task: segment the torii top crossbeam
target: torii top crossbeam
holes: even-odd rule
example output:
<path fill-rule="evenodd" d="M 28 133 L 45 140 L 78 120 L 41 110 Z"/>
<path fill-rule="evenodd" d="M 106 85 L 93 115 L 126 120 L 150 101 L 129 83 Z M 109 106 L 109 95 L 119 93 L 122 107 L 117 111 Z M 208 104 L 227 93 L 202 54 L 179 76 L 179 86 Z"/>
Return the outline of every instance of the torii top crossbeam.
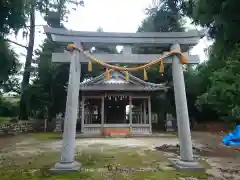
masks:
<path fill-rule="evenodd" d="M 165 47 L 169 47 L 173 44 L 177 43 L 181 45 L 182 51 L 187 51 L 188 48 L 197 44 L 200 38 L 204 36 L 204 31 L 196 31 L 194 30 L 186 32 L 147 32 L 127 33 L 105 32 L 91 32 L 75 31 L 69 30 L 62 28 L 51 28 L 45 25 L 44 30 L 45 32 L 53 41 L 60 42 L 72 43 L 78 41 L 82 42 L 86 48 L 91 47 L 97 44 L 114 45 L 133 45 L 144 46 Z"/>
<path fill-rule="evenodd" d="M 123 54 L 106 54 L 98 53 L 94 54 L 95 58 L 103 60 L 107 63 L 121 63 L 136 64 L 134 63 L 142 64 L 147 63 L 160 57 L 162 54 L 132 54 L 131 48 L 135 46 L 140 47 L 160 47 L 164 49 L 169 49 L 171 45 L 175 44 L 179 44 L 182 52 L 188 52 L 189 48 L 197 44 L 202 37 L 204 36 L 204 32 L 200 31 L 178 32 L 163 32 L 159 33 L 153 32 L 122 33 L 104 32 L 89 32 L 75 31 L 69 30 L 62 28 L 52 28 L 45 25 L 44 30 L 48 37 L 53 41 L 61 43 L 81 43 L 84 48 L 90 48 L 99 45 L 104 46 L 119 45 L 123 45 L 125 49 Z M 69 62 L 69 53 L 53 53 L 52 58 L 52 62 Z M 188 55 L 189 64 L 194 64 L 199 63 L 199 57 L 195 55 Z M 80 62 L 85 63 L 90 60 L 80 54 Z M 166 59 L 165 63 L 170 63 L 173 61 L 170 59 Z"/>

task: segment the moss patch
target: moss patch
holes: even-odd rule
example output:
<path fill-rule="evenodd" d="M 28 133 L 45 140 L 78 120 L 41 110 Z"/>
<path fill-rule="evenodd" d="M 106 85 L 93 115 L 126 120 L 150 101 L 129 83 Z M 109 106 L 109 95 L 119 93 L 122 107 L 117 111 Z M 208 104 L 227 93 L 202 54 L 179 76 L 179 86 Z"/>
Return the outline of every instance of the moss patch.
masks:
<path fill-rule="evenodd" d="M 62 137 L 63 133 L 58 133 L 51 132 L 47 133 L 29 133 L 28 135 L 31 137 L 35 138 L 36 140 L 43 141 L 51 140 L 62 139 Z"/>
<path fill-rule="evenodd" d="M 115 148 L 112 149 L 108 148 L 104 149 L 91 148 L 82 152 L 76 153 L 76 159 L 82 163 L 82 169 L 81 171 L 62 174 L 57 174 L 48 170 L 54 165 L 54 163 L 59 161 L 60 153 L 51 152 L 47 152 L 40 155 L 29 158 L 23 156 L 11 157 L 0 160 L 1 162 L 0 174 L 1 180 L 43 180 L 76 180 L 80 179 L 87 180 L 100 180 L 109 179 L 122 180 L 126 179 L 137 180 L 144 179 L 153 180 L 157 180 L 161 179 L 166 180 L 171 180 L 178 177 L 196 177 L 199 179 L 207 179 L 207 175 L 204 173 L 180 173 L 174 170 L 164 170 L 158 167 L 162 163 L 166 163 L 167 161 L 166 157 L 160 152 L 149 150 L 140 150 L 136 148 Z M 136 170 L 140 168 L 146 168 L 149 167 L 155 170 L 155 172 L 145 171 L 145 172 L 130 172 L 130 167 L 132 171 Z M 112 171 L 107 170 L 110 167 Z M 118 170 L 116 172 L 116 166 Z"/>

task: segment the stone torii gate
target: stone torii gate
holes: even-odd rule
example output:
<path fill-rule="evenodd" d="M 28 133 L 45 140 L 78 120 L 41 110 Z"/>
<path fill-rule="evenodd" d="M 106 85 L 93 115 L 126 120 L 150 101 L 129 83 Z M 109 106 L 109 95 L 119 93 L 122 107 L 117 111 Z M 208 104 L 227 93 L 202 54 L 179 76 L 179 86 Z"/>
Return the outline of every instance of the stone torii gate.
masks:
<path fill-rule="evenodd" d="M 204 33 L 195 31 L 183 32 L 155 33 L 117 33 L 95 32 L 82 32 L 66 30 L 67 29 L 52 28 L 45 26 L 44 28 L 45 32 L 52 41 L 63 43 L 75 43 L 75 45 L 79 47 L 90 48 L 99 45 L 103 46 L 118 45 L 123 45 L 123 54 L 118 54 L 94 53 L 93 55 L 95 58 L 111 64 L 117 63 L 130 64 L 145 64 L 159 58 L 162 54 L 132 54 L 132 47 L 161 47 L 164 49 L 186 52 L 193 46 L 197 44 Z M 66 110 L 65 116 L 64 127 L 63 142 L 60 162 L 54 166 L 53 170 L 60 171 L 78 170 L 80 168 L 80 164 L 74 160 L 74 156 L 76 143 L 75 139 L 76 135 L 76 124 L 78 111 L 79 91 L 79 87 L 81 71 L 81 64 L 89 62 L 89 59 L 77 50 L 75 50 L 71 53 L 67 52 L 61 53 L 52 53 L 52 62 L 65 63 L 70 63 L 70 69 L 68 86 Z M 190 130 L 188 110 L 186 96 L 183 69 L 178 56 L 173 56 L 164 60 L 164 63 L 171 63 L 172 65 L 173 80 L 178 129 L 180 144 L 180 159 L 172 161 L 176 168 L 180 170 L 193 169 L 197 169 L 201 168 L 200 164 L 194 160 L 193 156 L 191 135 Z M 184 54 L 188 57 L 188 64 L 195 64 L 199 63 L 199 57 L 195 55 Z"/>

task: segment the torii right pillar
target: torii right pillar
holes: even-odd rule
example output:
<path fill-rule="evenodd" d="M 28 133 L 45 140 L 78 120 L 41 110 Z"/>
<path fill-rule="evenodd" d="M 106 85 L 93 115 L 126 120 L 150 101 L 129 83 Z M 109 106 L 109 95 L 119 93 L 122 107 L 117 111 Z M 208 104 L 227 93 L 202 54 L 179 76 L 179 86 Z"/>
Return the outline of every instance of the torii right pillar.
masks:
<path fill-rule="evenodd" d="M 191 138 L 190 125 L 189 119 L 187 102 L 186 95 L 184 78 L 183 69 L 182 65 L 178 56 L 173 56 L 172 68 L 173 78 L 174 91 L 175 101 L 176 110 L 178 127 L 178 133 L 180 144 L 180 159 L 176 160 L 172 160 L 172 162 L 176 169 L 188 171 L 191 170 L 195 171 L 196 170 L 204 170 L 204 169 L 193 157 L 192 142 Z M 171 50 L 178 51 L 180 51 L 180 46 L 179 44 L 175 44 L 171 46 Z"/>

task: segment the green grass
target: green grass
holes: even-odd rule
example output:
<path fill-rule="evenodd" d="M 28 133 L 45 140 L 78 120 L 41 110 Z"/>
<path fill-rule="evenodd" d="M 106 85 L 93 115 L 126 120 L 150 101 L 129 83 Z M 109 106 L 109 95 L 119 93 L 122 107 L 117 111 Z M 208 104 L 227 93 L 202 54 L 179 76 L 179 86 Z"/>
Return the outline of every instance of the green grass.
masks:
<path fill-rule="evenodd" d="M 63 133 L 59 133 L 49 132 L 45 133 L 39 132 L 41 133 L 29 133 L 28 135 L 31 137 L 35 138 L 36 140 L 43 141 L 51 140 L 62 139 L 62 137 Z"/>
<path fill-rule="evenodd" d="M 140 180 L 144 179 L 153 180 L 172 180 L 177 177 L 196 177 L 200 179 L 207 179 L 207 175 L 204 173 L 180 173 L 175 170 L 171 169 L 167 170 L 161 168 L 161 164 L 167 163 L 166 157 L 161 153 L 156 151 L 148 150 L 140 150 L 136 148 L 116 148 L 112 149 L 106 148 L 101 151 L 96 144 L 94 147 L 83 151 L 76 154 L 76 160 L 81 162 L 83 168 L 82 171 L 67 173 L 54 173 L 48 170 L 54 165 L 54 163 L 59 161 L 60 154 L 53 152 L 47 152 L 37 156 L 29 158 L 22 156 L 13 156 L 3 159 L 2 162 L 3 167 L 0 170 L 0 174 L 1 180 L 57 180 L 102 180 L 106 179 L 115 180 Z M 126 168 L 143 168 L 149 167 L 156 168 L 159 170 L 155 172 L 120 172 L 108 171 L 107 168 L 108 165 L 112 165 L 113 167 Z"/>
<path fill-rule="evenodd" d="M 0 116 L 0 123 L 2 123 L 9 122 L 11 118 L 10 117 L 6 117 Z"/>

